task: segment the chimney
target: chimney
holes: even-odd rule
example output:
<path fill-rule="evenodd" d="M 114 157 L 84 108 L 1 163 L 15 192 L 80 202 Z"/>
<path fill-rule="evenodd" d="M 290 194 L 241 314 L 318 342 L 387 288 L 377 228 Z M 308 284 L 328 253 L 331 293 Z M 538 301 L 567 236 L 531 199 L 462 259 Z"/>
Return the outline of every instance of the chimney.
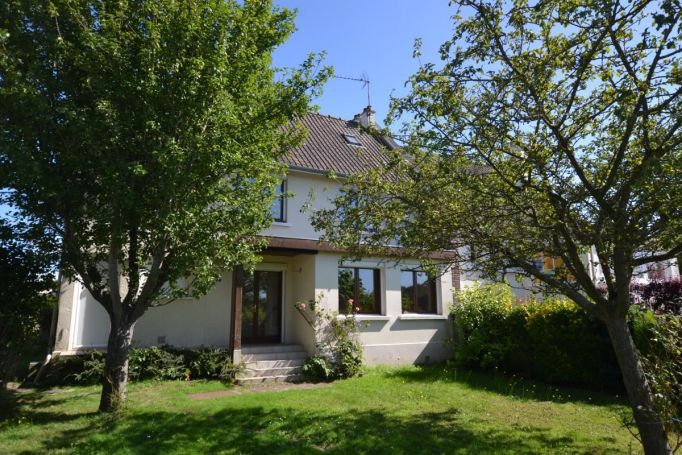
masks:
<path fill-rule="evenodd" d="M 353 119 L 356 123 L 359 123 L 363 127 L 376 127 L 375 114 L 377 113 L 372 109 L 371 105 L 366 106 L 361 113 L 355 115 Z"/>

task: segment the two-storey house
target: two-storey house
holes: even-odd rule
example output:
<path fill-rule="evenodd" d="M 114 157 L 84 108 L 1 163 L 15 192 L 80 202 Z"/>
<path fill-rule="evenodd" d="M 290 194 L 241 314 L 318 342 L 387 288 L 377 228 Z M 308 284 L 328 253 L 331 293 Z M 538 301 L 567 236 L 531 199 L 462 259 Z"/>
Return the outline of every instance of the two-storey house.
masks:
<path fill-rule="evenodd" d="M 274 224 L 261 234 L 269 239 L 269 247 L 262 253 L 263 259 L 252 274 L 244 274 L 239 271 L 226 271 L 210 293 L 199 299 L 178 300 L 166 305 L 152 308 L 136 323 L 134 341 L 138 346 L 165 345 L 180 347 L 216 346 L 229 347 L 233 352 L 235 361 L 290 359 L 302 359 L 315 353 L 315 336 L 313 328 L 296 308 L 296 303 L 314 300 L 326 311 L 343 313 L 349 298 L 358 309 L 357 319 L 362 321 L 360 337 L 364 345 L 365 361 L 369 364 L 393 364 L 436 361 L 449 357 L 450 351 L 446 344 L 449 337 L 448 309 L 452 301 L 452 290 L 459 287 L 459 276 L 444 266 L 441 276 L 432 281 L 419 267 L 419 259 L 403 260 L 398 264 L 389 258 L 370 257 L 354 262 L 343 260 L 344 254 L 328 244 L 317 242 L 320 234 L 312 228 L 306 206 L 313 210 L 328 205 L 341 188 L 339 182 L 326 177 L 331 171 L 340 177 L 382 164 L 381 149 L 396 146 L 390 140 L 368 132 L 361 127 L 372 122 L 372 110 L 368 107 L 352 121 L 311 113 L 302 120 L 309 131 L 307 141 L 283 158 L 289 169 L 280 191 L 291 196 L 278 198 L 273 209 Z M 108 316 L 101 307 L 77 281 L 65 285 L 60 296 L 55 351 L 65 355 L 89 349 L 105 349 L 109 328 Z"/>

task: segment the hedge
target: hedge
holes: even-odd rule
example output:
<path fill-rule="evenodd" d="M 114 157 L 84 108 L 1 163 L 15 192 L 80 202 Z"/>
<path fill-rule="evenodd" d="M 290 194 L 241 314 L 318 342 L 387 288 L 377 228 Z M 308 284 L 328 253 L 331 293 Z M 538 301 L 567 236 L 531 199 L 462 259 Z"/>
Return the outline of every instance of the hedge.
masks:
<path fill-rule="evenodd" d="M 458 364 L 470 367 L 507 372 L 550 383 L 565 385 L 581 385 L 604 389 L 622 389 L 621 374 L 605 326 L 568 300 L 555 297 L 547 297 L 541 302 L 517 303 L 512 289 L 508 285 L 495 284 L 468 288 L 459 293 L 456 298 L 457 304 L 451 308 L 455 329 L 455 360 Z"/>

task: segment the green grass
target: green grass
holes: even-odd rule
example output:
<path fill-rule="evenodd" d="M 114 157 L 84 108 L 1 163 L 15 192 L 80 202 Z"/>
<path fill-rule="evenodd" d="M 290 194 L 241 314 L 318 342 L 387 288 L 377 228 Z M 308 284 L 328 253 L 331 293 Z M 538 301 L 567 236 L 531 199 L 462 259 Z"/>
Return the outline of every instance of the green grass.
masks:
<path fill-rule="evenodd" d="M 128 453 L 132 454 L 169 453 L 366 453 L 414 454 L 419 453 L 581 453 L 614 454 L 640 450 L 638 444 L 619 423 L 619 416 L 628 410 L 620 399 L 601 394 L 564 388 L 560 389 L 510 378 L 480 374 L 442 366 L 371 369 L 364 377 L 337 382 L 324 388 L 251 393 L 201 400 L 193 400 L 188 394 L 226 389 L 220 382 L 152 382 L 131 384 L 128 410 L 117 418 L 97 414 L 99 387 L 70 387 L 14 394 L 0 404 L 0 453 Z"/>

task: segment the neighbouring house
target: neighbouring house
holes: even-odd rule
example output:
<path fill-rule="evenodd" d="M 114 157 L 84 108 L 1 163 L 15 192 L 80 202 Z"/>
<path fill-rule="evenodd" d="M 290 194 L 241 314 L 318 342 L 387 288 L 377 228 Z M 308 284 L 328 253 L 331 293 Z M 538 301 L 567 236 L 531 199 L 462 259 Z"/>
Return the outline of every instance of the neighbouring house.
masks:
<path fill-rule="evenodd" d="M 420 268 L 418 258 L 405 260 L 397 264 L 389 258 L 370 257 L 354 262 L 343 261 L 343 253 L 328 244 L 318 242 L 319 234 L 311 226 L 308 212 L 302 210 L 307 203 L 314 209 L 325 207 L 340 190 L 340 184 L 326 177 L 330 171 L 340 177 L 382 164 L 382 148 L 396 147 L 393 142 L 363 128 L 373 123 L 373 112 L 369 106 L 351 121 L 313 113 L 302 119 L 309 132 L 306 143 L 293 150 L 284 159 L 288 173 L 280 188 L 281 194 L 290 193 L 292 197 L 280 197 L 273 208 L 274 224 L 261 234 L 269 239 L 269 245 L 254 273 L 245 275 L 238 271 L 226 271 L 210 293 L 199 299 L 185 299 L 149 309 L 135 325 L 134 340 L 138 346 L 167 345 L 182 347 L 214 346 L 227 347 L 233 351 L 235 361 L 254 361 L 301 360 L 315 352 L 315 331 L 296 307 L 296 303 L 318 299 L 320 307 L 330 312 L 343 310 L 348 298 L 353 298 L 360 310 L 357 317 L 362 322 L 360 335 L 367 364 L 395 364 L 436 361 L 450 357 L 448 315 L 454 289 L 459 289 L 459 274 L 443 265 L 441 276 L 432 281 Z M 106 348 L 110 322 L 104 310 L 79 282 L 63 283 L 59 304 L 55 352 L 65 356 L 85 350 Z M 270 370 L 268 374 L 286 377 L 287 369 Z M 254 371 L 256 377 L 264 376 L 265 372 Z"/>
<path fill-rule="evenodd" d="M 681 278 L 678 258 L 664 261 L 654 262 L 638 266 L 633 270 L 632 284 L 644 285 L 654 282 L 664 282 L 677 280 Z M 547 289 L 541 283 L 539 279 L 530 277 L 520 271 L 509 270 L 504 275 L 505 282 L 511 286 L 517 299 L 522 300 L 534 299 L 542 300 Z M 605 286 L 603 271 L 595 248 L 591 247 L 581 255 L 585 269 L 594 283 L 598 286 Z M 552 275 L 558 271 L 563 274 L 567 273 L 563 260 L 559 257 L 554 257 L 541 253 L 534 259 L 535 267 L 545 273 Z M 465 288 L 479 282 L 484 282 L 477 273 L 461 271 L 460 287 Z M 466 258 L 466 251 L 463 251 L 461 256 Z M 569 272 L 567 278 L 572 279 Z M 467 268 L 466 263 L 463 268 Z"/>

